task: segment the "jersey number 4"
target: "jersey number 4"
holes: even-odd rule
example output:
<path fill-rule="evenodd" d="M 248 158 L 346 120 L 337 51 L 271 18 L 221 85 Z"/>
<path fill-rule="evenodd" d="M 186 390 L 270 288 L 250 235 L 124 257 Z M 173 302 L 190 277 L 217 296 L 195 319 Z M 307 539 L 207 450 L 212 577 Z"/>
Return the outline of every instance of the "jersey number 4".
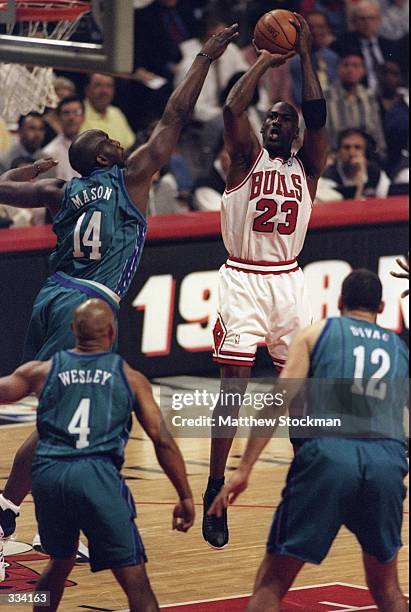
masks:
<path fill-rule="evenodd" d="M 80 216 L 76 224 L 74 232 L 74 244 L 73 257 L 78 258 L 85 257 L 84 247 L 90 248 L 89 259 L 93 260 L 97 260 L 101 259 L 101 246 L 102 244 L 100 240 L 101 226 L 101 221 L 102 213 L 99 211 L 94 211 L 90 219 L 84 232 L 81 232 L 82 224 L 86 214 L 85 212 Z"/>
<path fill-rule="evenodd" d="M 276 223 L 272 220 L 277 214 L 279 205 L 275 200 L 263 198 L 256 205 L 256 211 L 262 211 L 262 214 L 255 218 L 253 225 L 253 230 L 259 232 L 266 233 L 270 233 L 274 232 Z M 286 213 L 285 222 L 277 224 L 277 232 L 283 235 L 289 235 L 293 234 L 296 228 L 298 213 L 298 203 L 293 200 L 286 200 L 281 204 L 280 209 L 281 213 Z"/>
<path fill-rule="evenodd" d="M 80 402 L 68 426 L 68 432 L 73 435 L 78 436 L 78 440 L 76 442 L 76 448 L 79 449 L 87 448 L 90 444 L 88 438 L 90 431 L 89 425 L 90 413 L 90 405 L 91 399 L 83 398 Z"/>

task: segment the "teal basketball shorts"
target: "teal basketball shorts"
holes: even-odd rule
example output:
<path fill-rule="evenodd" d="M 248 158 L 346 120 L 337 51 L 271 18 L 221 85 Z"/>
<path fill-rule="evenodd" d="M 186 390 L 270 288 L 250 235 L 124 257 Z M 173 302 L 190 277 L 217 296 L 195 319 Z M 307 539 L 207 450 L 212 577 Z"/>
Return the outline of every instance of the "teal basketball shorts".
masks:
<path fill-rule="evenodd" d="M 275 514 L 267 544 L 267 552 L 294 557 L 306 562 L 318 564 L 325 558 L 341 526 L 345 525 L 356 537 L 364 552 L 375 557 L 382 563 L 392 561 L 401 545 L 401 532 L 403 513 L 403 502 L 407 491 L 403 482 L 408 470 L 404 445 L 395 440 L 362 440 L 331 438 L 317 438 L 304 443 L 297 453 L 288 473 L 286 486 L 282 493 L 282 500 Z"/>
<path fill-rule="evenodd" d="M 33 360 L 47 360 L 57 351 L 75 348 L 75 337 L 70 327 L 75 309 L 81 304 L 92 297 L 102 298 L 102 295 L 98 294 L 92 296 L 76 288 L 65 287 L 49 278 L 37 296 L 34 304 L 25 341 L 22 362 L 24 363 Z M 116 351 L 116 343 L 112 350 Z"/>
<path fill-rule="evenodd" d="M 108 457 L 86 457 L 78 459 L 68 459 L 36 458 L 33 463 L 32 480 L 32 490 L 41 541 L 45 551 L 54 559 L 70 559 L 76 551 L 81 530 L 88 540 L 91 570 L 95 572 L 102 570 L 142 564 L 147 561 L 144 546 L 134 521 L 136 514 L 133 498 L 121 475 Z"/>

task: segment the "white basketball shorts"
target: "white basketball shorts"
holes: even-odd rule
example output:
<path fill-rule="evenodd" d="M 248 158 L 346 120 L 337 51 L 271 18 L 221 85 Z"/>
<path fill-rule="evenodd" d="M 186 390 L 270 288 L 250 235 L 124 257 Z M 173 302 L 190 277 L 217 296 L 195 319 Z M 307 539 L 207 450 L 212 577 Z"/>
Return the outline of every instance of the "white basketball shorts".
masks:
<path fill-rule="evenodd" d="M 253 366 L 258 345 L 265 343 L 275 366 L 280 368 L 284 366 L 289 345 L 297 331 L 309 325 L 312 319 L 310 307 L 306 292 L 303 273 L 295 259 L 290 261 L 277 263 L 253 262 L 230 257 L 220 269 L 218 317 L 213 330 L 214 344 L 213 360 L 221 364 L 232 365 Z"/>

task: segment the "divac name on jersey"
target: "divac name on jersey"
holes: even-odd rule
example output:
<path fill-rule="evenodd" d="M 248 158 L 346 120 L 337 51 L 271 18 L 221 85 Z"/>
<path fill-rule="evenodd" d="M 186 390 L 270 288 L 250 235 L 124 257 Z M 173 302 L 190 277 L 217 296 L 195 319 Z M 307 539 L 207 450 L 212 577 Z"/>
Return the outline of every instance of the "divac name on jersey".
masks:
<path fill-rule="evenodd" d="M 84 189 L 78 193 L 74 196 L 70 198 L 75 207 L 78 209 L 82 207 L 87 203 L 102 199 L 109 200 L 113 192 L 113 188 L 107 186 L 105 187 L 101 185 L 97 187 L 93 187 L 89 189 Z"/>
<path fill-rule="evenodd" d="M 376 340 L 381 340 L 386 342 L 390 342 L 390 335 L 385 332 L 379 331 L 381 330 L 364 327 L 358 327 L 351 324 L 350 328 L 352 335 L 356 337 L 366 338 Z"/>
<path fill-rule="evenodd" d="M 92 370 L 73 369 L 58 373 L 58 377 L 65 387 L 72 384 L 99 384 L 104 386 L 108 380 L 112 377 L 112 373 L 100 369 Z"/>
<path fill-rule="evenodd" d="M 268 171 L 261 171 L 253 173 L 251 179 L 251 188 L 250 201 L 262 195 L 264 196 L 275 195 L 295 199 L 300 202 L 302 201 L 303 192 L 301 175 L 296 174 L 286 175 L 276 170 L 270 170 Z"/>

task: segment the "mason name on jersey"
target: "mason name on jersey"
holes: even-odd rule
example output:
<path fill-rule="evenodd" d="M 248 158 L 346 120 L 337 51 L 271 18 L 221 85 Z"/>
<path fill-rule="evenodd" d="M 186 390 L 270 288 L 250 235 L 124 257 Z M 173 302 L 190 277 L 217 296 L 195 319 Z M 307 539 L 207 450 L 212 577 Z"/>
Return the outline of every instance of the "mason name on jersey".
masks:
<path fill-rule="evenodd" d="M 86 204 L 94 201 L 103 199 L 109 201 L 113 192 L 113 188 L 106 186 L 100 185 L 85 189 L 84 189 L 76 194 L 75 196 L 69 197 L 74 206 L 78 209 L 82 207 Z"/>
<path fill-rule="evenodd" d="M 72 384 L 98 384 L 104 386 L 108 380 L 112 377 L 112 373 L 99 369 L 93 370 L 71 369 L 59 373 L 58 377 L 65 387 Z"/>
<path fill-rule="evenodd" d="M 262 171 L 254 172 L 251 177 L 251 184 L 250 201 L 262 195 L 266 196 L 275 195 L 295 199 L 301 203 L 303 195 L 302 179 L 301 175 L 295 174 L 287 175 L 277 170 L 266 170 Z"/>

